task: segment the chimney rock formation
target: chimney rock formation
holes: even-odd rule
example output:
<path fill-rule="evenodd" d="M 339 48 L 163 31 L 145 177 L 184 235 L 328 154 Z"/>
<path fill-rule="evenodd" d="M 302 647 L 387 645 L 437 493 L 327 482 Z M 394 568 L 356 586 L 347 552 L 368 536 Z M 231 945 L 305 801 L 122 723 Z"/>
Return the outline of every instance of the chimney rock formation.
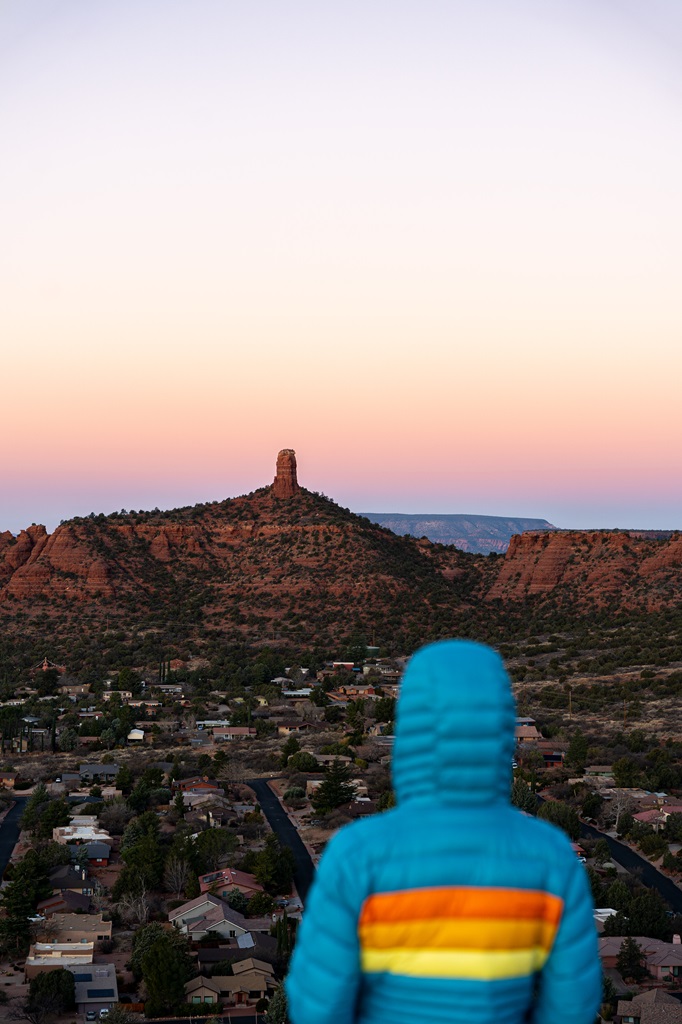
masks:
<path fill-rule="evenodd" d="M 272 494 L 278 498 L 292 498 L 300 489 L 297 481 L 297 468 L 295 451 L 291 449 L 283 449 L 278 454 L 276 468 L 276 475 L 274 480 Z"/>

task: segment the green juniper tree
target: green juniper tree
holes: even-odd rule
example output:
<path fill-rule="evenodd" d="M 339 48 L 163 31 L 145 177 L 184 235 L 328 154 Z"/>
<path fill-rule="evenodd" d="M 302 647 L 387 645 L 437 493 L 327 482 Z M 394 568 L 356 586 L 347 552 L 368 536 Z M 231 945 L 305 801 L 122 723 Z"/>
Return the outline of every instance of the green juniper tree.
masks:
<path fill-rule="evenodd" d="M 313 795 L 312 802 L 316 810 L 321 813 L 327 813 L 342 805 L 351 801 L 355 794 L 355 788 L 351 782 L 351 775 L 350 768 L 336 758 L 327 769 L 326 777 Z"/>

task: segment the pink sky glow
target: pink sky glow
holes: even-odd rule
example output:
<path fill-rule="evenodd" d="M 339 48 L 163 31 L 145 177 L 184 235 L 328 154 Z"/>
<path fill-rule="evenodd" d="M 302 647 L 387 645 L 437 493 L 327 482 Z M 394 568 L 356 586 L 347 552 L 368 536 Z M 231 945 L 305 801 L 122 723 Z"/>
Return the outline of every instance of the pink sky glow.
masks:
<path fill-rule="evenodd" d="M 122 0 L 114 5 L 71 0 L 11 0 L 0 7 L 0 291 L 1 387 L 0 531 L 96 511 L 183 505 L 245 493 L 272 480 L 278 448 L 297 449 L 301 482 L 358 511 L 453 512 L 544 517 L 560 526 L 680 528 L 682 515 L 679 394 L 682 365 L 679 240 L 682 235 L 682 9 L 676 0 L 466 0 L 351 0 L 343 6 L 293 0 L 239 4 L 226 0 Z"/>

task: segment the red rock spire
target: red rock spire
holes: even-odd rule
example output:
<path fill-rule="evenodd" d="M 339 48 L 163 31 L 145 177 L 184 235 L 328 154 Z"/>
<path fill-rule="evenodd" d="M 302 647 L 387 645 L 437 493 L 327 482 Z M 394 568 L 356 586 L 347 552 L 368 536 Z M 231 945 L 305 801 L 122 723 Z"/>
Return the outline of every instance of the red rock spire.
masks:
<path fill-rule="evenodd" d="M 283 449 L 278 454 L 276 468 L 276 474 L 273 485 L 273 495 L 278 498 L 289 498 L 294 496 L 298 491 L 296 453 L 291 449 Z"/>

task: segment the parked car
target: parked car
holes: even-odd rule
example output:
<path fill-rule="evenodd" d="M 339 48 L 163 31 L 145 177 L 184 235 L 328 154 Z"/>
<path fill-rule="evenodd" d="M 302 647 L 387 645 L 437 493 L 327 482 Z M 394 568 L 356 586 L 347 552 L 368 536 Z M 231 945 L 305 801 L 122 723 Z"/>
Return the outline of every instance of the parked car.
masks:
<path fill-rule="evenodd" d="M 85 1017 L 86 1021 L 97 1021 L 97 1012 L 94 1010 L 88 1010 Z"/>

